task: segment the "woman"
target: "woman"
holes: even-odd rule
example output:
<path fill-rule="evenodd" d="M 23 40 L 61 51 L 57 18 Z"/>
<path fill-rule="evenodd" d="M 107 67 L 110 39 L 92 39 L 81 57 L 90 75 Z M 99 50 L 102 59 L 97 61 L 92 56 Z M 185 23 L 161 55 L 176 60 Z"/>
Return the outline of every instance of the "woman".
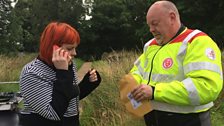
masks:
<path fill-rule="evenodd" d="M 101 82 L 101 78 L 98 72 L 94 69 L 89 70 L 80 83 L 78 83 L 76 69 L 73 59 L 76 55 L 76 47 L 79 45 L 80 41 L 79 33 L 73 28 L 69 25 L 65 23 L 56 22 L 52 22 L 46 27 L 41 36 L 40 43 L 40 48 L 38 57 L 29 63 L 25 65 L 21 73 L 20 80 L 20 87 L 22 95 L 24 99 L 24 109 L 21 113 L 20 124 L 23 126 L 79 126 L 79 113 L 78 109 L 79 100 L 85 97 L 93 91 Z"/>

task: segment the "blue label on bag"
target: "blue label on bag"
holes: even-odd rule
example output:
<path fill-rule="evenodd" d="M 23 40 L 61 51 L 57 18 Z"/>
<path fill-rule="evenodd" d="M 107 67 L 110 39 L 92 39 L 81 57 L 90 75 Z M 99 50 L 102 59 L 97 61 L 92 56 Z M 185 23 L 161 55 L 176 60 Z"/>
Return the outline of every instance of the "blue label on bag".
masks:
<path fill-rule="evenodd" d="M 127 96 L 131 103 L 134 109 L 137 109 L 142 103 L 135 100 L 132 95 L 131 93 L 127 93 L 129 94 Z"/>

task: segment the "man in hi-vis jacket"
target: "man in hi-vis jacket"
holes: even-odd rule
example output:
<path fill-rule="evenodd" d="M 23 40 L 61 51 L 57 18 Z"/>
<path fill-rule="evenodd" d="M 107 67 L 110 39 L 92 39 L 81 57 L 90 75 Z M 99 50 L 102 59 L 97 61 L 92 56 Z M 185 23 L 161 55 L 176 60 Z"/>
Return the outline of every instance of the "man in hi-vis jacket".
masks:
<path fill-rule="evenodd" d="M 144 115 L 145 122 L 147 126 L 211 126 L 209 109 L 213 106 L 213 102 L 218 96 L 222 88 L 223 80 L 221 62 L 221 54 L 219 49 L 215 42 L 206 34 L 199 30 L 193 30 L 186 27 L 181 23 L 179 13 L 175 5 L 169 1 L 156 1 L 149 9 L 146 17 L 148 26 L 150 31 L 154 37 L 145 44 L 143 53 L 135 62 L 133 67 L 129 73 L 133 76 L 139 85 L 131 92 L 135 100 L 140 101 L 147 99 L 150 101 L 154 110 Z"/>

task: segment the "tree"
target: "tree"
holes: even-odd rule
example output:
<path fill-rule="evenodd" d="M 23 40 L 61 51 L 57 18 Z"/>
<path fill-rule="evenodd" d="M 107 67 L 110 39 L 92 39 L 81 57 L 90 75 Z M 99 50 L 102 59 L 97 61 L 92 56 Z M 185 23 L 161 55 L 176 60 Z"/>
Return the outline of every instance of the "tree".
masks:
<path fill-rule="evenodd" d="M 224 1 L 220 0 L 212 0 L 214 1 L 206 0 L 192 0 L 184 1 L 174 0 L 174 3 L 176 3 L 180 13 L 182 20 L 183 24 L 187 26 L 188 27 L 202 30 L 203 31 L 210 35 L 215 41 L 222 50 L 224 46 L 223 42 L 224 38 L 223 33 L 224 35 L 224 26 L 223 22 L 224 18 L 224 10 L 223 12 L 224 5 Z"/>
<path fill-rule="evenodd" d="M 19 16 L 18 18 L 16 15 L 16 13 L 14 9 L 12 9 L 10 16 L 10 22 L 8 26 L 9 30 L 8 31 L 9 35 L 7 39 L 11 44 L 11 46 L 7 47 L 7 50 L 10 51 L 14 51 L 16 52 L 22 50 L 22 47 L 21 42 L 23 39 L 23 30 L 21 25 L 22 23 Z M 14 49 L 11 49 L 12 48 Z"/>
<path fill-rule="evenodd" d="M 79 28 L 80 24 L 80 20 L 83 15 L 84 11 L 85 12 L 83 7 L 82 6 L 82 0 L 19 0 L 19 2 L 17 3 L 15 8 L 17 17 L 20 17 L 22 29 L 23 29 L 23 40 L 21 41 L 24 51 L 30 52 L 34 52 L 38 51 L 40 36 L 47 24 L 53 21 L 58 21 L 65 22 L 71 25 L 76 28 Z"/>
<path fill-rule="evenodd" d="M 140 47 L 142 48 L 146 38 L 147 38 L 148 34 L 144 33 L 146 29 L 145 16 L 145 11 L 147 7 L 147 4 L 141 2 L 146 2 L 143 0 L 113 0 L 115 1 L 107 0 L 95 0 L 92 4 L 92 10 L 90 14 L 92 18 L 88 21 L 85 21 L 82 26 L 84 32 L 81 33 L 83 34 L 82 39 L 81 49 L 82 53 L 95 55 L 99 59 L 103 52 L 109 52 L 113 50 L 131 49 Z M 83 47 L 86 45 L 93 48 L 87 48 Z M 143 39 L 142 38 L 142 36 L 146 37 Z"/>
<path fill-rule="evenodd" d="M 10 4 L 11 4 L 11 1 L 9 0 L 1 0 L 0 3 L 0 53 L 4 53 L 7 52 L 7 47 L 10 46 L 11 46 L 11 45 L 8 39 L 7 39 L 9 36 L 9 31 L 8 33 L 9 28 L 8 27 L 10 23 L 10 19 L 9 21 L 11 10 L 12 8 Z"/>
<path fill-rule="evenodd" d="M 143 46 L 152 36 L 146 23 L 146 15 L 148 8 L 155 0 L 85 0 L 84 5 L 81 0 L 19 0 L 15 7 L 10 6 L 10 0 L 0 0 L 0 36 L 1 34 L 0 52 L 4 52 L 12 49 L 31 52 L 38 51 L 38 46 L 40 35 L 46 25 L 52 21 L 58 21 L 65 22 L 76 28 L 80 34 L 81 38 L 81 43 L 78 48 L 78 52 L 82 57 L 85 55 L 100 57 L 103 52 L 109 52 L 113 50 L 130 49 L 142 49 Z M 224 18 L 222 8 L 224 8 L 224 2 L 221 0 L 212 1 L 204 0 L 192 0 L 184 1 L 172 0 L 177 6 L 179 10 L 183 24 L 190 28 L 196 29 L 200 29 L 210 35 L 217 43 L 222 50 L 224 44 L 222 43 L 224 31 L 223 32 L 224 25 L 222 21 Z M 87 14 L 90 19 L 86 20 Z"/>

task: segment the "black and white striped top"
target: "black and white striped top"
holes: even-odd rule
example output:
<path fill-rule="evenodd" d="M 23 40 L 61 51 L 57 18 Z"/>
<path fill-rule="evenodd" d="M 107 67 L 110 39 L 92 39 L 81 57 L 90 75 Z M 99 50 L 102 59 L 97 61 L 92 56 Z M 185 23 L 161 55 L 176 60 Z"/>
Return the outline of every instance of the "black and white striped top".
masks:
<path fill-rule="evenodd" d="M 67 71 L 59 71 L 59 72 L 46 64 L 42 61 L 37 58 L 31 62 L 24 66 L 24 67 L 21 73 L 20 80 L 20 88 L 22 95 L 24 99 L 24 110 L 21 112 L 24 114 L 29 114 L 33 113 L 38 114 L 45 118 L 52 120 L 61 120 L 62 117 L 69 117 L 78 115 L 79 97 L 78 95 L 74 95 L 74 93 L 70 93 L 70 95 L 66 95 L 66 91 L 63 91 L 63 86 L 67 84 L 68 83 L 61 83 L 63 82 L 67 82 L 69 81 L 56 81 L 60 79 L 65 79 L 66 80 L 66 75 L 65 75 Z M 76 73 L 76 68 L 73 64 L 70 70 L 70 73 L 74 73 L 72 75 L 72 81 L 73 85 L 78 87 L 78 81 Z M 62 76 L 61 78 L 57 78 L 57 76 L 57 74 L 61 74 L 58 76 Z M 73 90 L 68 87 L 67 90 Z M 56 86 L 62 86 L 60 87 L 55 88 L 57 87 Z"/>

